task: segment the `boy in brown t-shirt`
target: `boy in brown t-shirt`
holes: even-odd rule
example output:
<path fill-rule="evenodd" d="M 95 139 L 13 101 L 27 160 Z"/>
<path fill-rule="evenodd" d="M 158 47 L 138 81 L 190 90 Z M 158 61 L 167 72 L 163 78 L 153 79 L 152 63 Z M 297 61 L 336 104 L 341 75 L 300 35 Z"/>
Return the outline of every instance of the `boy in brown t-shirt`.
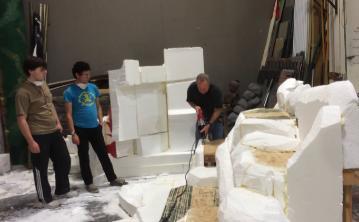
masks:
<path fill-rule="evenodd" d="M 38 198 L 42 203 L 56 205 L 51 194 L 51 188 L 49 184 L 47 174 L 49 158 L 52 160 L 55 174 L 56 186 L 55 195 L 59 197 L 69 195 L 70 188 L 68 176 L 70 168 L 70 157 L 64 140 L 61 134 L 62 128 L 60 123 L 54 106 L 52 102 L 52 95 L 45 81 L 46 73 L 47 75 L 46 64 L 41 58 L 32 57 L 24 61 L 24 71 L 28 78 L 20 87 L 17 92 L 15 101 L 16 105 L 17 121 L 20 129 L 28 144 L 28 148 L 31 153 L 31 159 L 33 167 L 34 178 L 37 192 Z"/>

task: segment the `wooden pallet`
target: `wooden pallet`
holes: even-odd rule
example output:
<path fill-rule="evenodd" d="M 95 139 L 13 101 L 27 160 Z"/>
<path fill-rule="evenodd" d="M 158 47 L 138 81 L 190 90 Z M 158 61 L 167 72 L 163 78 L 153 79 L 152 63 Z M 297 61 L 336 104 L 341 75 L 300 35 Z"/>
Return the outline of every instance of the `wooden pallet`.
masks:
<path fill-rule="evenodd" d="M 357 185 L 359 185 L 359 169 L 353 169 L 349 170 L 343 170 L 343 193 L 344 191 L 343 200 L 343 222 L 352 222 L 352 205 L 353 207 L 352 200 L 352 186 Z"/>

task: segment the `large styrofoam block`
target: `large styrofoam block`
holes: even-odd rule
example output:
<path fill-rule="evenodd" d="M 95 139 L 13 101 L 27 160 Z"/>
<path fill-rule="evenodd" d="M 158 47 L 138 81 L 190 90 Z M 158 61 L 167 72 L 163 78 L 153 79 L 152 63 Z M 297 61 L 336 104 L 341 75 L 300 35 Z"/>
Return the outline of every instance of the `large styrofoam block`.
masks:
<path fill-rule="evenodd" d="M 232 138 L 230 134 L 221 145 L 217 148 L 216 155 L 217 176 L 218 176 L 219 198 L 221 203 L 223 202 L 228 194 L 234 187 L 233 169 L 232 164 L 230 153 L 230 146 Z"/>
<path fill-rule="evenodd" d="M 255 132 L 247 134 L 242 138 L 241 143 L 241 144 L 263 150 L 270 151 L 295 151 L 300 142 L 299 139 L 278 135 L 268 133 L 264 133 L 259 131 L 255 131 Z"/>
<path fill-rule="evenodd" d="M 354 87 L 350 81 L 338 81 L 328 85 L 330 95 L 328 99 L 328 103 L 331 105 L 338 105 L 340 108 L 342 112 L 348 107 L 348 104 L 354 104 L 352 103 L 358 104 L 358 97 Z"/>
<path fill-rule="evenodd" d="M 283 120 L 263 119 L 249 118 L 243 120 L 240 125 L 240 133 L 241 137 L 243 137 L 250 133 L 252 133 L 256 131 L 278 135 L 285 136 L 291 138 L 297 138 L 297 134 L 296 121 L 295 119 Z"/>
<path fill-rule="evenodd" d="M 294 78 L 289 78 L 278 87 L 277 94 L 277 99 L 278 107 L 283 110 L 285 110 L 285 106 L 288 94 L 296 88 L 298 84 L 296 79 Z M 302 82 L 301 83 L 302 85 Z"/>
<path fill-rule="evenodd" d="M 136 148 L 136 141 L 134 140 L 126 140 L 128 141 L 116 142 L 116 157 L 119 158 L 125 157 L 133 155 Z"/>
<path fill-rule="evenodd" d="M 160 65 L 162 66 L 146 66 L 140 67 L 141 75 L 141 82 L 144 83 L 155 83 L 166 82 L 166 71 L 164 65 Z"/>
<path fill-rule="evenodd" d="M 187 92 L 188 88 L 193 81 L 183 81 L 185 82 L 169 83 L 167 85 L 167 100 L 168 110 L 188 109 L 192 108 L 187 102 Z"/>
<path fill-rule="evenodd" d="M 196 152 L 195 155 L 195 166 L 198 167 L 204 167 L 204 148 L 203 144 L 199 143 L 197 146 Z"/>
<path fill-rule="evenodd" d="M 137 60 L 124 60 L 121 69 L 107 71 L 109 75 L 113 75 L 113 78 L 117 80 L 118 84 L 131 85 L 129 86 L 138 85 L 141 83 L 141 78 L 139 65 L 139 61 Z"/>
<path fill-rule="evenodd" d="M 137 121 L 137 108 L 136 87 L 122 86 L 111 88 L 112 86 L 110 84 L 110 97 L 111 101 L 112 121 L 112 135 L 115 141 L 124 141 L 136 139 L 139 137 Z"/>
<path fill-rule="evenodd" d="M 325 105 L 338 105 L 342 113 L 352 104 L 358 104 L 358 99 L 354 88 L 352 84 L 348 81 L 339 81 L 327 85 L 314 87 L 306 90 L 301 93 L 300 97 L 295 106 L 295 113 L 299 121 L 298 124 L 299 126 L 300 138 L 304 139 L 306 135 L 309 131 L 314 120 L 320 108 Z"/>
<path fill-rule="evenodd" d="M 153 134 L 167 131 L 167 105 L 165 87 L 162 83 L 154 83 L 152 84 L 147 84 L 136 86 L 137 106 L 137 124 L 138 132 L 140 136 Z"/>
<path fill-rule="evenodd" d="M 354 104 L 351 104 L 343 113 L 344 126 L 343 127 L 343 141 L 344 163 L 344 168 L 347 169 L 355 169 L 359 168 L 359 113 L 359 109 L 358 105 Z"/>
<path fill-rule="evenodd" d="M 329 94 L 327 86 L 320 86 L 314 87 L 306 90 L 301 94 L 301 98 L 298 101 L 295 107 L 295 115 L 298 120 L 299 136 L 302 141 L 305 138 L 312 126 L 314 120 L 320 108 L 328 104 L 328 100 Z"/>
<path fill-rule="evenodd" d="M 191 155 L 189 151 L 185 152 L 173 152 L 169 149 L 168 151 L 156 154 L 145 156 L 134 155 L 126 157 L 120 158 L 114 158 L 110 157 L 112 163 L 117 176 L 127 177 L 136 176 L 144 176 L 161 174 L 165 173 L 169 173 L 173 174 L 178 173 L 186 173 L 188 166 L 188 162 Z"/>
<path fill-rule="evenodd" d="M 289 93 L 287 96 L 285 108 L 285 111 L 292 115 L 296 114 L 295 113 L 295 107 L 297 103 L 300 98 L 302 93 L 306 90 L 311 88 L 312 87 L 308 84 L 304 84 L 306 85 L 301 85 L 295 88 L 295 90 Z"/>
<path fill-rule="evenodd" d="M 143 200 L 143 196 L 145 191 L 146 185 L 140 184 L 135 184 L 131 185 L 122 187 L 119 193 L 119 204 L 124 211 L 130 216 L 132 217 L 137 211 L 137 209 L 144 206 Z"/>
<path fill-rule="evenodd" d="M 143 200 L 144 206 L 137 209 L 137 211 L 135 215 L 134 214 L 134 218 L 138 219 L 138 221 L 143 222 L 157 222 L 161 220 L 161 217 L 167 201 L 167 199 L 171 189 L 171 186 L 170 186 L 166 184 L 152 184 L 147 187 L 147 191 L 144 196 L 143 194 Z"/>
<path fill-rule="evenodd" d="M 274 167 L 261 164 L 257 162 L 255 157 L 252 152 L 252 150 L 246 147 L 241 147 L 243 148 L 234 150 L 231 154 L 231 158 L 233 165 L 233 173 L 234 183 L 236 187 L 245 187 L 258 193 L 268 196 L 272 196 L 276 198 L 280 201 L 282 207 L 285 208 L 285 185 L 284 183 L 285 169 L 281 169 Z"/>
<path fill-rule="evenodd" d="M 217 175 L 217 171 L 216 167 L 197 167 L 192 169 L 191 169 L 188 175 L 188 184 L 192 186 L 209 186 L 216 187 L 218 183 Z"/>
<path fill-rule="evenodd" d="M 341 136 L 341 113 L 338 106 L 324 106 L 319 112 L 311 129 L 298 150 L 288 162 L 287 167 L 288 212 L 287 213 L 291 222 L 300 222 L 305 221 L 309 222 L 324 221 L 333 222 L 342 221 L 343 179 L 342 173 L 343 167 L 343 156 Z"/>
<path fill-rule="evenodd" d="M 145 136 L 141 136 L 137 141 L 137 154 L 143 156 L 151 155 L 154 154 L 158 154 L 168 150 L 169 146 L 168 141 L 168 133 L 161 133 L 157 134 L 149 135 Z"/>
<path fill-rule="evenodd" d="M 186 110 L 169 110 L 168 121 L 169 145 L 170 149 L 178 151 L 187 151 L 191 150 L 193 145 L 195 141 L 196 123 L 196 113 L 193 109 Z"/>
<path fill-rule="evenodd" d="M 225 199 L 220 205 L 218 214 L 218 218 L 220 222 L 289 222 L 288 218 L 285 216 L 284 212 L 281 207 L 279 201 L 272 197 L 265 196 L 248 190 L 243 188 L 236 188 L 229 191 L 229 192 Z"/>
<path fill-rule="evenodd" d="M 0 154 L 0 174 L 3 174 L 9 172 L 11 169 L 10 155 L 7 153 L 3 154 Z"/>
<path fill-rule="evenodd" d="M 192 48 L 176 48 L 164 49 L 164 64 L 166 69 L 167 77 L 167 81 L 177 81 L 181 80 L 192 79 L 196 77 L 199 73 L 204 73 L 204 66 L 203 49 L 200 47 L 196 47 Z"/>

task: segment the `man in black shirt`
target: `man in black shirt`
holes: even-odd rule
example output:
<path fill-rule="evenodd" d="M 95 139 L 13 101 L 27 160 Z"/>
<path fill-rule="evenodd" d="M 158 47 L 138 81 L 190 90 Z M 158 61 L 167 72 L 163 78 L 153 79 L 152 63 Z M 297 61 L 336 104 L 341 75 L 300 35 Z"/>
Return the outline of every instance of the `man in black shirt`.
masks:
<path fill-rule="evenodd" d="M 224 136 L 223 124 L 218 121 L 222 111 L 223 102 L 222 93 L 218 87 L 210 83 L 209 76 L 206 74 L 199 74 L 196 79 L 196 82 L 193 82 L 189 87 L 187 91 L 187 102 L 195 109 L 197 114 L 202 110 L 206 124 L 203 128 L 200 133 L 208 134 L 210 140 L 214 140 L 223 138 Z M 198 131 L 196 134 L 197 138 L 199 133 Z"/>

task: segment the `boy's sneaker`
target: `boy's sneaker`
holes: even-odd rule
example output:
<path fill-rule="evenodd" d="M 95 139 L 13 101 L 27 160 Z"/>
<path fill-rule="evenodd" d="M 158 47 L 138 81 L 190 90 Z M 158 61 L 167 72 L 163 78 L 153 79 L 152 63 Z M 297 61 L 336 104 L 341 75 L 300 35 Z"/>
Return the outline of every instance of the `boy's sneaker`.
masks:
<path fill-rule="evenodd" d="M 86 185 L 86 190 L 91 193 L 99 193 L 99 189 L 93 184 L 89 184 L 91 185 Z"/>
<path fill-rule="evenodd" d="M 110 181 L 110 185 L 113 186 L 121 186 L 126 185 L 129 183 L 125 181 L 126 180 L 122 178 L 118 178 L 112 181 Z"/>

